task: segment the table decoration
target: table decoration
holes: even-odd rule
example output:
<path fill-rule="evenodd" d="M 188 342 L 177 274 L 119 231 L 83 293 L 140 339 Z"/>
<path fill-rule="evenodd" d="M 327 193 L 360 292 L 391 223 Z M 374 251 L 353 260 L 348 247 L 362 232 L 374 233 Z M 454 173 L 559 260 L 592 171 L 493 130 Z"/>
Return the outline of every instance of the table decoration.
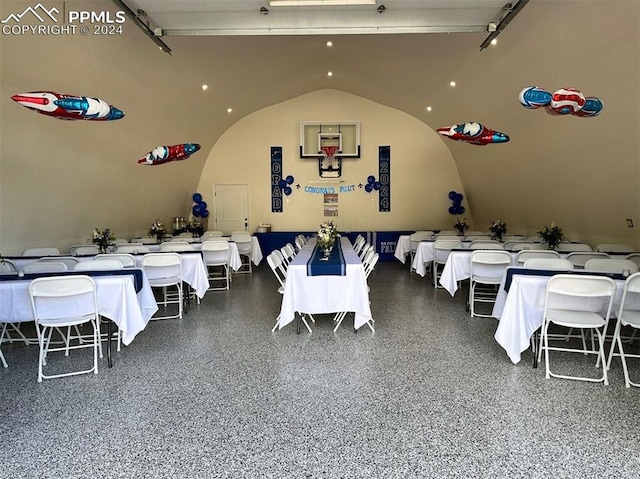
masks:
<path fill-rule="evenodd" d="M 545 225 L 536 233 L 548 244 L 549 249 L 554 250 L 556 249 L 558 245 L 566 239 L 561 228 L 553 222 L 549 226 Z"/>
<path fill-rule="evenodd" d="M 491 222 L 490 229 L 493 238 L 502 241 L 503 236 L 507 231 L 507 224 L 499 220 Z"/>
<path fill-rule="evenodd" d="M 320 225 L 320 228 L 317 234 L 317 246 L 323 250 L 325 258 L 328 258 L 330 255 L 336 240 L 337 236 L 337 228 L 333 221 L 328 221 L 330 222 L 325 222 Z"/>
<path fill-rule="evenodd" d="M 149 231 L 149 235 L 152 236 L 156 236 L 157 242 L 160 243 L 163 241 L 166 231 L 166 230 L 163 224 L 157 219 L 156 219 L 152 225 Z"/>
<path fill-rule="evenodd" d="M 115 245 L 115 237 L 108 228 L 102 230 L 95 228 L 93 233 L 92 240 L 94 244 L 98 245 L 100 253 L 106 253 L 109 246 Z"/>
<path fill-rule="evenodd" d="M 459 236 L 464 236 L 465 232 L 469 229 L 469 225 L 467 222 L 467 218 L 465 218 L 461 220 L 458 218 L 453 226 L 458 232 Z"/>

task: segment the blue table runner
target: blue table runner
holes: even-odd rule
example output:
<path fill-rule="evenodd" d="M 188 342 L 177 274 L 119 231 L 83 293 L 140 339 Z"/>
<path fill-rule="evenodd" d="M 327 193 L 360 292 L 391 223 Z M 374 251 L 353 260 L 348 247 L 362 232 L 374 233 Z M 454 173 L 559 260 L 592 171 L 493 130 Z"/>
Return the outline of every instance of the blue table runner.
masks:
<path fill-rule="evenodd" d="M 323 250 L 316 245 L 310 259 L 307 263 L 307 276 L 333 275 L 346 276 L 346 264 L 339 239 L 334 245 L 328 260 L 320 260 L 324 257 Z"/>
<path fill-rule="evenodd" d="M 551 277 L 558 274 L 571 274 L 580 275 L 601 276 L 605 276 L 617 280 L 625 280 L 628 278 L 621 274 L 582 270 L 567 270 L 569 271 L 556 270 L 522 269 L 524 268 L 507 268 L 504 289 L 507 293 L 509 291 L 514 275 L 523 275 L 538 276 Z"/>
<path fill-rule="evenodd" d="M 110 276 L 133 276 L 134 280 L 134 286 L 136 293 L 141 292 L 143 285 L 143 274 L 141 269 L 123 269 L 119 270 L 105 270 L 83 271 L 64 271 L 40 273 L 26 273 L 20 277 L 15 273 L 4 274 L 0 275 L 0 281 L 21 281 L 25 280 L 30 281 L 37 278 L 47 277 L 64 276 L 81 275 L 93 277 Z"/>

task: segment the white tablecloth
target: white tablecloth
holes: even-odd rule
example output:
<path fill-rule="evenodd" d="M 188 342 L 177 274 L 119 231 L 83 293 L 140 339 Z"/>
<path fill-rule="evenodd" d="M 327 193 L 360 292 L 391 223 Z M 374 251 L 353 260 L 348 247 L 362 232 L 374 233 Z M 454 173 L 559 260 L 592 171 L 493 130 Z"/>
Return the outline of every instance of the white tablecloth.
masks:
<path fill-rule="evenodd" d="M 146 276 L 143 273 L 143 288 L 136 294 L 132 276 L 102 276 L 93 278 L 96 284 L 98 307 L 100 314 L 114 321 L 122 332 L 123 336 L 122 340 L 125 345 L 130 344 L 138 333 L 144 329 L 151 318 L 158 308 Z M 28 290 L 30 281 L 26 280 L 0 282 L 0 322 L 14 323 L 34 321 Z"/>
<path fill-rule="evenodd" d="M 428 268 L 424 265 L 431 264 L 434 258 L 434 240 L 426 240 L 419 243 L 412 265 L 412 267 L 416 272 L 418 274 L 423 277 L 426 275 Z M 463 242 L 463 248 L 467 248 L 471 242 Z"/>
<path fill-rule="evenodd" d="M 411 244 L 410 235 L 400 235 L 398 239 L 394 253 L 394 257 L 403 263 L 405 263 L 406 259 L 406 255 L 410 253 L 411 249 Z"/>
<path fill-rule="evenodd" d="M 458 282 L 470 278 L 471 274 L 471 258 L 472 250 L 467 251 L 451 251 L 449 255 L 440 277 L 440 284 L 449 292 L 451 296 L 454 296 L 458 288 Z M 511 252 L 512 264 L 516 261 L 517 256 L 517 252 Z"/>
<path fill-rule="evenodd" d="M 310 239 L 296 256 L 288 267 L 286 284 L 282 302 L 279 325 L 280 329 L 294 320 L 295 312 L 310 313 L 332 313 L 344 311 L 355 312 L 354 328 L 358 329 L 372 319 L 369 301 L 368 289 L 363 266 L 349 241 L 345 236 L 340 239 L 346 265 L 346 276 L 327 275 L 315 276 L 307 276 L 307 263 L 313 251 L 315 244 L 315 238 Z"/>
<path fill-rule="evenodd" d="M 230 265 L 233 270 L 236 271 L 241 267 L 241 259 L 238 253 L 237 245 L 233 241 L 229 241 L 230 249 Z M 263 257 L 257 237 L 252 236 L 251 252 L 250 257 L 251 261 L 257 266 L 263 258 Z M 150 245 L 143 245 L 148 247 L 151 252 L 160 252 L 160 245 L 156 244 L 152 244 Z M 202 246 L 202 242 L 194 242 L 190 245 L 197 251 L 201 251 Z"/>
<path fill-rule="evenodd" d="M 532 335 L 542 324 L 547 281 L 551 278 L 547 276 L 513 275 L 511 285 L 508 293 L 505 292 L 502 284 L 498 300 L 494 306 L 492 315 L 500 320 L 494 338 L 506 351 L 512 362 L 516 365 L 521 359 L 521 353 L 529 348 Z M 614 300 L 614 311 L 620 303 L 624 287 L 624 281 L 616 280 L 616 294 Z M 584 299 L 579 299 L 580 303 L 584 303 Z M 564 306 L 573 306 L 567 302 Z"/>

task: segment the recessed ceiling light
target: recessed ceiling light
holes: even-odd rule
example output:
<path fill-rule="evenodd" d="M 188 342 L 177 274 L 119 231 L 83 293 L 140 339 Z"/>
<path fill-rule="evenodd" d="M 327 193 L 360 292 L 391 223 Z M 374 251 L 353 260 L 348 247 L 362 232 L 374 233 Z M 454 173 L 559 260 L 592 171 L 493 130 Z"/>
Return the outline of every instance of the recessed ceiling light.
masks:
<path fill-rule="evenodd" d="M 432 112 L 432 108 L 431 106 L 427 106 L 426 109 L 426 110 L 430 112 L 431 110 Z"/>
<path fill-rule="evenodd" d="M 331 77 L 332 75 L 333 77 L 333 72 L 331 71 L 330 70 L 327 74 L 327 76 Z"/>
<path fill-rule="evenodd" d="M 326 44 L 327 47 L 332 47 L 333 45 L 332 41 L 327 41 Z"/>
<path fill-rule="evenodd" d="M 232 113 L 233 111 L 233 109 L 231 108 L 227 108 L 227 113 Z"/>
<path fill-rule="evenodd" d="M 203 91 L 206 91 L 208 89 L 208 85 L 207 84 L 203 84 L 201 88 L 202 88 Z"/>
<path fill-rule="evenodd" d="M 456 82 L 454 81 L 450 81 L 450 83 L 449 83 L 451 87 L 455 87 L 456 86 Z"/>
<path fill-rule="evenodd" d="M 491 45 L 495 46 L 497 43 L 497 39 L 495 38 L 493 39 L 492 39 L 490 43 L 491 43 Z"/>

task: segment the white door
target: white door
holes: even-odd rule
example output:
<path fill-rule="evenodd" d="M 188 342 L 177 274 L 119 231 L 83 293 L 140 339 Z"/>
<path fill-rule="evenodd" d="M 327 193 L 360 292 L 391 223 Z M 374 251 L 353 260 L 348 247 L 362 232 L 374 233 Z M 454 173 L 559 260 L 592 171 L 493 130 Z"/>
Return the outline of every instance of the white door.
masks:
<path fill-rule="evenodd" d="M 208 227 L 210 229 L 221 230 L 225 234 L 229 234 L 233 231 L 248 230 L 249 221 L 248 216 L 248 185 L 214 185 L 214 197 L 215 209 L 214 213 L 215 224 L 215 228 Z"/>

